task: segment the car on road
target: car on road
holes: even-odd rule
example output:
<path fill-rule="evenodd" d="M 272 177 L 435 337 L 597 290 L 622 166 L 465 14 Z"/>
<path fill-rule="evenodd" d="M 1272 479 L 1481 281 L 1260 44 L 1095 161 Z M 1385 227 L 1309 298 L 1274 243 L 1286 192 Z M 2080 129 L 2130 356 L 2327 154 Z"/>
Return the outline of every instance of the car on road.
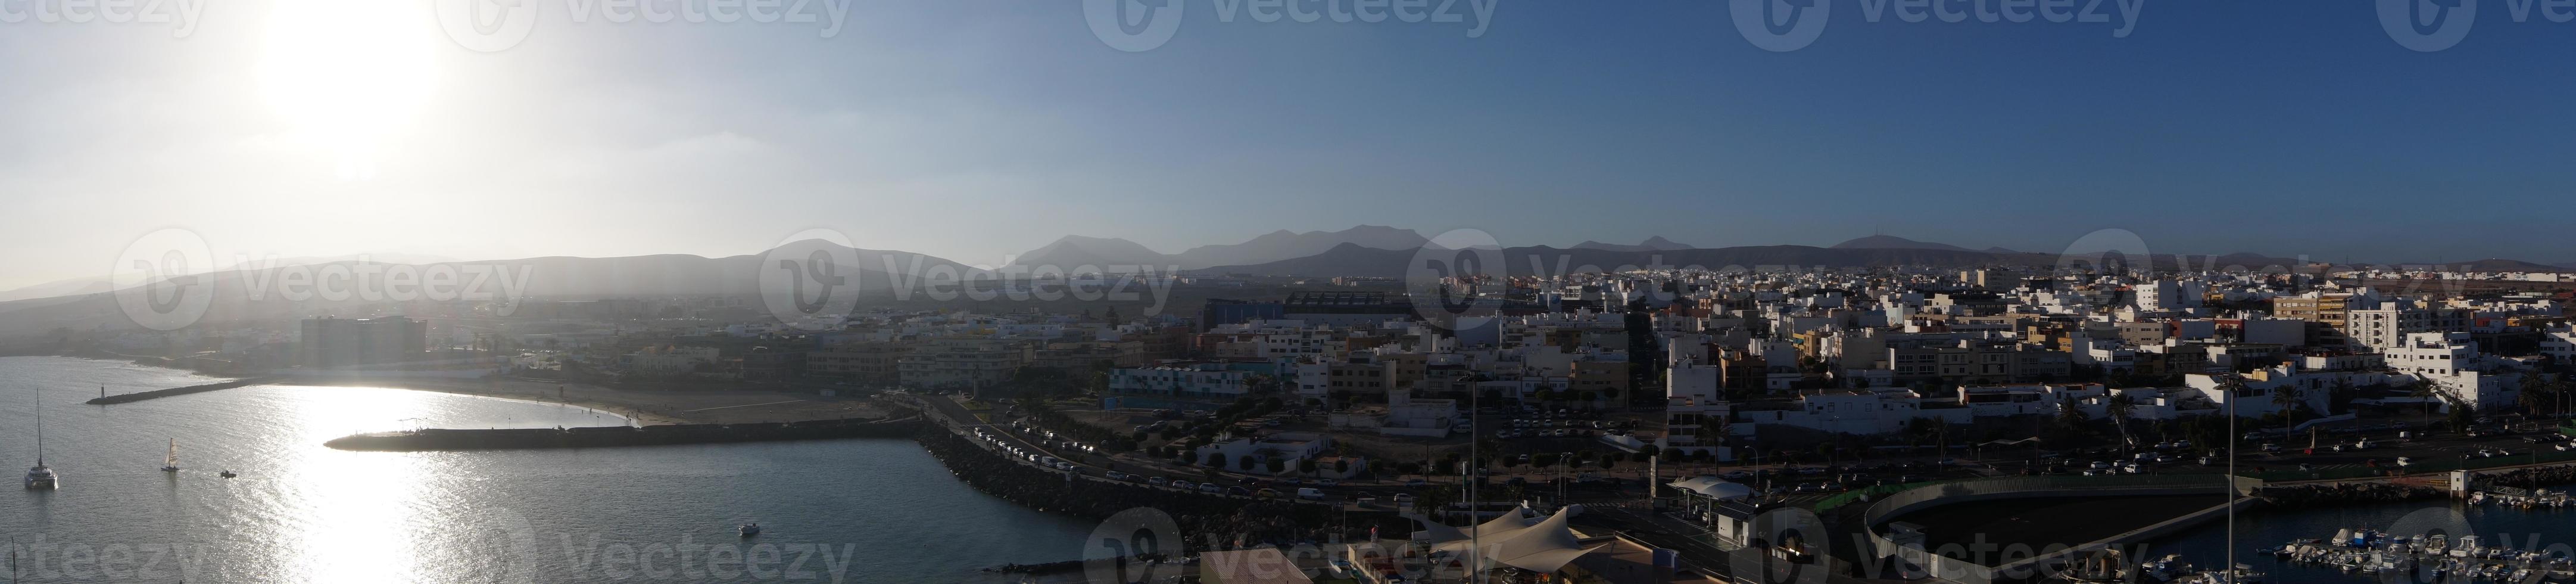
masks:
<path fill-rule="evenodd" d="M 1103 476 L 1109 480 L 1118 481 L 1124 481 L 1129 479 L 1132 475 L 1116 471 L 1108 471 Z"/>
<path fill-rule="evenodd" d="M 1268 488 L 1262 488 L 1255 491 L 1255 496 L 1266 498 L 1276 498 L 1280 496 L 1280 492 L 1274 489 Z"/>
<path fill-rule="evenodd" d="M 1213 483 L 1199 483 L 1196 488 L 1197 491 L 1204 494 L 1219 494 L 1224 492 L 1221 487 Z"/>
<path fill-rule="evenodd" d="M 1169 484 L 1166 478 L 1158 476 L 1147 478 L 1145 482 L 1150 485 L 1159 486 L 1163 486 Z"/>
<path fill-rule="evenodd" d="M 1427 486 L 1427 480 L 1420 478 L 1408 479 L 1404 484 L 1408 487 L 1422 487 Z"/>
<path fill-rule="evenodd" d="M 1338 480 L 1330 478 L 1323 478 L 1316 481 L 1316 485 L 1323 487 L 1334 487 L 1339 485 Z"/>

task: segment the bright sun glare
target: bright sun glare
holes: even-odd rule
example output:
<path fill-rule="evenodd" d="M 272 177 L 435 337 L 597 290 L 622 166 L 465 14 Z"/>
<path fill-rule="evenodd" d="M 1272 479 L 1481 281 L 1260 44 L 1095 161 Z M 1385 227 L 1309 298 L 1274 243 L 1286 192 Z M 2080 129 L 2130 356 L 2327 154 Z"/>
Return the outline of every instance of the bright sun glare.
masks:
<path fill-rule="evenodd" d="M 268 19 L 258 79 L 266 101 L 299 140 L 334 162 L 342 178 L 365 179 L 374 175 L 374 164 L 413 121 L 434 83 L 430 55 L 437 38 L 427 12 L 419 3 L 381 0 L 276 0 Z"/>

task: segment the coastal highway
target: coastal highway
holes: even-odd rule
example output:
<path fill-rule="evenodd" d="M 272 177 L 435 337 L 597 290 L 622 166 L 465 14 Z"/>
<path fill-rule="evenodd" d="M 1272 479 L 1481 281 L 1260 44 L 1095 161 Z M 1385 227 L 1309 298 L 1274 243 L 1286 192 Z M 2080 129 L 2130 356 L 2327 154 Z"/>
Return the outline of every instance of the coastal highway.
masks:
<path fill-rule="evenodd" d="M 1141 488 L 1180 492 L 1196 492 L 1132 481 L 1112 481 L 1105 476 L 1112 471 L 1144 477 L 1160 476 L 1194 482 L 1204 475 L 1203 469 L 1176 470 L 1171 468 L 1141 464 L 1106 455 L 1061 451 L 1040 446 L 1037 442 L 1004 425 L 984 422 L 976 418 L 973 412 L 945 395 L 904 394 L 907 402 L 925 405 L 935 419 L 945 419 L 943 425 L 965 438 L 989 449 L 994 447 L 974 438 L 979 428 L 996 437 L 1000 443 L 1064 460 L 1077 466 L 1077 479 L 1116 483 Z M 1310 503 L 1345 506 L 1343 491 L 1333 488 L 1310 487 L 1324 491 L 1325 499 Z M 1279 484 L 1274 481 L 1262 485 L 1246 486 L 1247 489 L 1270 488 L 1286 493 L 1293 493 L 1296 486 Z M 1220 473 L 1217 483 L 1223 486 L 1239 486 L 1241 479 L 1234 475 Z M 1220 494 L 1215 496 L 1251 500 L 1259 499 L 1251 496 Z M 1014 462 L 1037 467 L 1034 462 L 1014 457 Z"/>

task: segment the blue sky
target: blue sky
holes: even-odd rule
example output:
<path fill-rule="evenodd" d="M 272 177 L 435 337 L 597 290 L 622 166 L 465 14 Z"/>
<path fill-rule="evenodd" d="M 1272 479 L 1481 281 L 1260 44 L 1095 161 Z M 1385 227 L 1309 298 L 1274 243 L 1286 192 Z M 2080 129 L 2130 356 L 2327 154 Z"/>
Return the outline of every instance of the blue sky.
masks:
<path fill-rule="evenodd" d="M 1092 34 L 1079 2 L 855 1 L 840 31 L 823 39 L 821 23 L 574 23 L 568 0 L 539 0 L 533 34 L 502 51 L 473 52 L 448 39 L 427 10 L 341 13 L 307 0 L 202 1 L 206 10 L 183 39 L 162 23 L 0 23 L 0 135 L 0 187 L 14 212 L 0 215 L 5 287 L 101 273 L 133 239 L 159 227 L 192 229 L 224 257 L 398 252 L 458 258 L 756 252 L 810 226 L 843 230 L 861 247 L 913 250 L 986 265 L 1068 234 L 1126 237 L 1166 252 L 1268 232 L 1388 224 L 1425 231 L 1480 228 L 1513 245 L 1635 240 L 1658 234 L 1701 246 L 1832 243 L 1877 232 L 1969 246 L 2053 251 L 2096 229 L 2135 230 L 2158 252 L 2254 252 L 2393 263 L 2497 257 L 2576 262 L 2576 230 L 2566 229 L 2576 24 L 2513 21 L 2506 0 L 2488 0 L 2466 40 L 2438 53 L 2408 50 L 2381 28 L 2371 2 L 2146 1 L 2125 39 L 2108 24 L 1867 21 L 1862 0 L 1837 0 L 1824 34 L 1795 52 L 1764 51 L 1737 33 L 1725 2 L 1498 2 L 1481 38 L 1464 23 L 1219 22 L 1215 0 L 1188 0 L 1177 35 L 1152 51 L 1120 52 Z"/>

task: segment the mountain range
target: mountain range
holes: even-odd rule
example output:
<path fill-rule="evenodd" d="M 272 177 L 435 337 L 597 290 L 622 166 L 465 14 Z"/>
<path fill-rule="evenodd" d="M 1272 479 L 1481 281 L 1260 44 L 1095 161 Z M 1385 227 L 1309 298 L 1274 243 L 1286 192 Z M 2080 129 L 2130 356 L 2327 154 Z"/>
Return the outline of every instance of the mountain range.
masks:
<path fill-rule="evenodd" d="M 1611 244 L 1587 240 L 1572 247 L 1576 249 L 1588 249 L 1608 251 L 1627 252 L 1662 251 L 1692 249 L 1696 246 L 1675 242 L 1660 236 L 1653 236 L 1636 245 Z"/>
<path fill-rule="evenodd" d="M 1197 246 L 1176 254 L 1164 254 L 1123 239 L 1068 236 L 1014 259 L 1019 266 L 1053 265 L 1071 272 L 1087 265 L 1114 272 L 1116 266 L 1146 266 L 1158 271 L 1177 265 L 1194 273 L 1269 276 L 1405 276 L 1408 264 L 1430 244 L 1416 230 L 1361 225 L 1341 231 L 1272 232 L 1235 244 Z M 1698 266 L 1707 268 L 1781 266 L 1848 268 L 1877 266 L 1976 267 L 2055 267 L 2058 255 L 1993 248 L 1982 250 L 1876 234 L 1827 247 L 1783 245 L 1697 248 L 1655 236 L 1633 246 L 1589 241 L 1570 248 L 1527 246 L 1496 249 L 1510 274 L 1561 274 L 1583 268 L 1616 269 L 1622 266 Z M 373 255 L 366 258 L 377 267 L 405 265 L 528 274 L 517 293 L 532 297 L 575 298 L 674 296 L 758 296 L 763 253 L 720 257 L 667 254 L 597 258 L 558 256 L 470 262 L 425 261 L 409 263 L 386 260 L 403 256 Z M 0 337 L 63 328 L 79 330 L 127 326 L 105 277 L 66 280 L 0 292 Z M 228 269 L 201 275 L 214 283 L 208 320 L 276 318 L 328 313 L 335 305 L 248 293 L 273 275 L 256 270 Z M 857 275 L 863 291 L 921 290 L 926 273 L 982 274 L 978 269 L 935 256 L 903 251 L 836 248 L 858 259 L 840 273 Z M 2142 259 L 2161 269 L 2294 266 L 2296 259 L 2242 253 L 2223 255 L 2160 255 Z M 2490 259 L 2446 264 L 2486 271 L 2576 271 L 2527 261 Z M 359 264 L 353 259 L 311 258 L 276 262 L 313 268 Z"/>
<path fill-rule="evenodd" d="M 1363 225 L 1340 231 L 1293 232 L 1285 230 L 1271 232 L 1241 243 L 1197 246 L 1176 254 L 1163 254 L 1126 239 L 1068 236 L 1016 257 L 1010 264 L 1020 266 L 1055 266 L 1069 270 L 1088 265 L 1108 270 L 1113 266 L 1151 266 L 1160 269 L 1176 265 L 1183 269 L 1198 269 L 1218 266 L 1259 264 L 1315 255 L 1345 245 L 1388 250 L 1412 250 L 1426 245 L 1430 241 L 1415 230 Z"/>

